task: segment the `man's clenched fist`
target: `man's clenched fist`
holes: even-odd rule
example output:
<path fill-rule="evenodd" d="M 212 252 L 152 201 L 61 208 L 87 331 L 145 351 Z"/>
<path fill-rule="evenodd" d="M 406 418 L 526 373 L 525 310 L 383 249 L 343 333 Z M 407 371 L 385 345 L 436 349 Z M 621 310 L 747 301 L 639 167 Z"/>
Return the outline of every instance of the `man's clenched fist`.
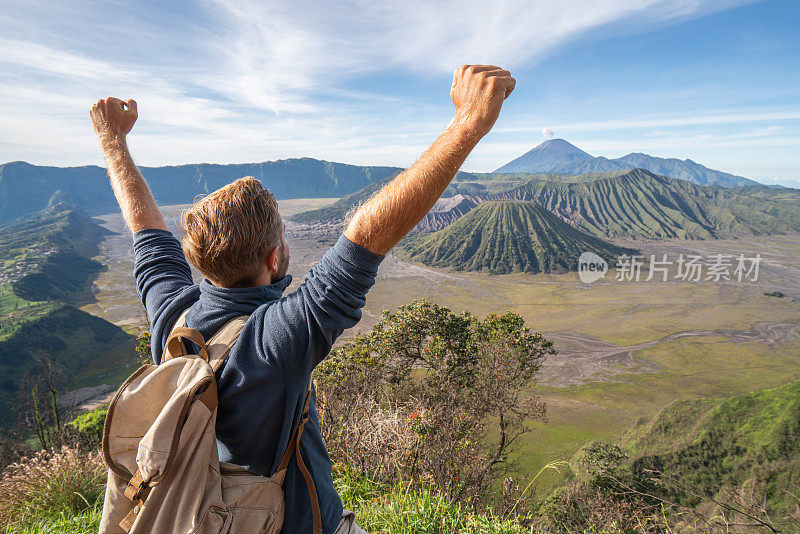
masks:
<path fill-rule="evenodd" d="M 482 136 L 489 132 L 497 119 L 503 102 L 511 93 L 515 86 L 515 80 L 508 71 L 496 66 L 486 65 L 465 65 L 455 70 L 450 94 L 456 109 L 455 121 L 460 124 L 473 130 L 477 134 Z"/>
<path fill-rule="evenodd" d="M 100 100 L 91 107 L 90 114 L 93 127 L 96 133 L 101 139 L 107 137 L 123 137 L 130 132 L 138 116 L 136 102 L 132 99 L 125 101 L 112 97 Z"/>

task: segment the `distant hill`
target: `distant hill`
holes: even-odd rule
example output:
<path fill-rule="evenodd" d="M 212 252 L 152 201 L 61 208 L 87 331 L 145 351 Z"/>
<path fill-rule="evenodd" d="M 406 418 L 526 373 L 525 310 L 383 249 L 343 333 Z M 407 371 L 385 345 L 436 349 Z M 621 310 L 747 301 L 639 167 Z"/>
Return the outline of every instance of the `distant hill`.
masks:
<path fill-rule="evenodd" d="M 757 185 L 755 181 L 739 176 L 708 168 L 689 159 L 682 160 L 675 158 L 660 158 L 641 153 L 632 153 L 611 161 L 627 164 L 631 168 L 641 168 L 657 174 L 688 181 L 701 185 L 714 185 L 729 187 L 747 185 Z"/>
<path fill-rule="evenodd" d="M 368 199 L 402 171 L 398 170 L 385 178 L 371 183 L 361 189 L 343 197 L 329 206 L 300 213 L 293 216 L 291 220 L 295 222 L 307 224 L 324 223 L 332 223 L 337 224 L 343 222 L 348 213 Z M 454 194 L 458 191 L 465 190 L 477 192 L 487 192 L 487 187 L 483 184 L 459 181 L 474 179 L 474 174 L 458 172 L 454 184 L 450 186 L 445 194 L 449 196 Z M 516 181 L 510 183 L 513 185 Z"/>
<path fill-rule="evenodd" d="M 420 235 L 409 238 L 401 244 L 402 255 L 430 266 L 457 270 L 482 271 L 498 274 L 518 272 L 563 272 L 577 269 L 577 262 L 581 253 L 588 251 L 594 252 L 608 261 L 615 260 L 618 255 L 632 251 L 618 247 L 574 228 L 537 204 L 524 202 L 492 201 L 480 205 L 442 230 L 431 234 Z"/>
<path fill-rule="evenodd" d="M 753 196 L 770 200 L 775 200 L 793 203 L 800 204 L 800 189 L 777 186 L 779 187 L 762 185 L 754 185 L 742 186 L 731 189 L 738 193 Z"/>
<path fill-rule="evenodd" d="M 469 212 L 479 204 L 487 200 L 493 199 L 502 195 L 474 195 L 458 194 L 452 197 L 439 199 L 432 208 L 419 223 L 412 232 L 412 234 L 421 233 L 428 233 L 435 232 L 444 228 L 454 222 L 459 218 Z"/>
<path fill-rule="evenodd" d="M 687 159 L 683 160 L 672 158 L 660 158 L 640 153 L 632 153 L 616 159 L 609 159 L 602 157 L 593 157 L 570 143 L 562 139 L 551 139 L 542 143 L 528 152 L 497 169 L 495 173 L 560 173 L 576 175 L 597 172 L 609 172 L 641 168 L 654 173 L 688 181 L 702 185 L 716 185 L 730 187 L 753 185 L 758 183 L 743 177 L 711 169 Z"/>
<path fill-rule="evenodd" d="M 209 193 L 238 178 L 249 175 L 260 179 L 279 199 L 323 197 L 340 197 L 356 191 L 370 183 L 382 180 L 402 169 L 394 167 L 358 166 L 305 158 L 260 163 L 220 165 L 208 164 L 196 164 L 162 167 L 139 167 L 160 204 L 190 203 L 197 195 Z M 118 209 L 105 169 L 97 166 L 72 167 L 62 168 L 30 165 L 24 162 L 12 162 L 0 165 L 0 224 L 46 207 L 53 201 L 66 201 L 92 214 Z"/>
<path fill-rule="evenodd" d="M 483 202 L 498 200 L 511 200 L 531 202 L 541 205 L 564 220 L 599 237 L 706 239 L 778 234 L 800 232 L 800 204 L 773 200 L 770 195 L 780 196 L 780 189 L 758 188 L 759 195 L 739 193 L 739 189 L 697 185 L 687 181 L 665 177 L 640 169 L 578 176 L 571 182 L 562 177 L 554 180 L 537 178 L 524 185 L 500 193 L 465 196 L 458 206 L 459 216 Z M 443 199 L 423 220 L 419 228 L 423 231 L 435 231 L 444 227 L 456 218 L 446 210 L 447 201 Z"/>
<path fill-rule="evenodd" d="M 675 402 L 654 415 L 640 421 L 622 438 L 621 445 L 634 460 L 634 467 L 660 470 L 698 493 L 713 494 L 723 486 L 737 487 L 754 478 L 767 485 L 768 505 L 772 509 L 788 506 L 793 510 L 797 500 L 785 491 L 795 492 L 800 480 L 800 382 L 794 382 L 778 388 L 727 398 L 700 399 Z M 700 504 L 699 500 L 682 492 L 671 497 L 690 507 Z"/>
<path fill-rule="evenodd" d="M 92 277 L 103 267 L 100 263 L 90 258 L 97 254 L 97 245 L 109 232 L 85 215 L 68 207 L 63 203 L 17 219 L 10 224 L 0 227 L 0 259 L 5 263 L 4 272 L 0 277 L 0 283 L 8 281 L 17 297 L 30 301 L 62 300 L 72 302 L 85 297 Z M 16 266 L 23 271 L 17 275 L 12 276 Z"/>

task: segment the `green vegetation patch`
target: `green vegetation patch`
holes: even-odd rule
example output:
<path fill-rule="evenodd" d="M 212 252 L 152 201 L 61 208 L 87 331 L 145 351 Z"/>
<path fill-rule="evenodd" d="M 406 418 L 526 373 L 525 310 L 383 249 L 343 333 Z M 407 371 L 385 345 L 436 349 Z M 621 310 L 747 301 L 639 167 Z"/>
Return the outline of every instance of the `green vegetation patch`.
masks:
<path fill-rule="evenodd" d="M 34 370 L 44 356 L 56 363 L 59 371 L 59 389 L 79 387 L 96 380 L 111 367 L 129 359 L 132 337 L 111 323 L 77 309 L 71 304 L 81 304 L 91 300 L 90 283 L 103 266 L 91 258 L 98 253 L 98 244 L 109 232 L 88 217 L 63 204 L 56 205 L 18 219 L 0 229 L 0 259 L 3 263 L 0 286 L 0 404 L 8 409 L 0 410 L 0 426 L 6 426 L 14 420 L 16 412 L 10 407 L 16 403 L 24 373 Z"/>
<path fill-rule="evenodd" d="M 502 519 L 490 513 L 477 514 L 439 493 L 409 483 L 383 484 L 343 464 L 336 464 L 334 476 L 334 484 L 342 499 L 344 508 L 356 513 L 356 523 L 369 532 L 385 532 L 395 534 L 416 534 L 420 533 L 441 534 L 461 533 L 514 534 L 533 531 L 513 519 Z"/>
<path fill-rule="evenodd" d="M 87 297 L 89 281 L 103 267 L 98 261 L 86 259 L 72 251 L 59 251 L 51 254 L 42 260 L 36 271 L 23 276 L 13 284 L 13 290 L 16 295 L 28 301 L 40 301 L 50 299 L 69 301 L 85 301 Z"/>
<path fill-rule="evenodd" d="M 32 302 L 19 297 L 14 292 L 10 283 L 0 287 L 0 318 L 2 318 L 2 322 L 0 322 L 0 343 L 16 332 L 20 326 L 28 322 L 33 321 L 43 316 L 58 305 L 49 301 L 39 301 Z"/>
<path fill-rule="evenodd" d="M 58 378 L 62 387 L 81 387 L 95 374 L 113 365 L 117 365 L 130 360 L 133 338 L 114 324 L 67 305 L 60 305 L 38 318 L 22 325 L 11 335 L 0 341 L 0 404 L 10 408 L 17 396 L 23 374 L 37 365 L 40 358 L 50 354 L 57 362 L 62 375 Z M 15 414 L 13 409 L 0 410 L 0 426 L 12 422 Z"/>
<path fill-rule="evenodd" d="M 97 245 L 109 232 L 86 216 L 63 205 L 57 205 L 39 212 L 26 216 L 0 228 L 0 260 L 3 266 L 0 276 L 0 316 L 3 320 L 0 326 L 0 340 L 6 339 L 27 322 L 37 320 L 57 306 L 56 299 L 73 304 L 90 299 L 89 287 L 94 275 L 102 269 L 102 264 L 89 258 L 97 253 Z"/>
<path fill-rule="evenodd" d="M 636 468 L 657 470 L 682 481 L 702 494 L 714 494 L 723 486 L 738 487 L 753 478 L 766 485 L 766 496 L 771 506 L 778 508 L 796 503 L 796 499 L 789 493 L 800 481 L 800 382 L 794 382 L 781 387 L 723 399 L 701 399 L 676 402 L 638 423 L 623 437 L 621 444 L 634 459 Z M 675 497 L 690 505 L 700 504 L 693 496 L 676 494 Z"/>

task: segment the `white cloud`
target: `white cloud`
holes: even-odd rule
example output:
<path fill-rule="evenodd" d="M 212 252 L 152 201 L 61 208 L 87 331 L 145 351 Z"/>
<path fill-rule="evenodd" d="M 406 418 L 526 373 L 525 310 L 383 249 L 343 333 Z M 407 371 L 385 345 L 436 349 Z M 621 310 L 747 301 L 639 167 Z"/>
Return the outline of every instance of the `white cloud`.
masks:
<path fill-rule="evenodd" d="M 224 60 L 227 70 L 213 82 L 227 94 L 261 108 L 276 111 L 309 112 L 318 110 L 304 96 L 324 91 L 327 85 L 376 71 L 404 70 L 419 75 L 446 75 L 463 63 L 485 63 L 514 68 L 528 66 L 542 60 L 556 47 L 602 28 L 606 36 L 639 31 L 668 21 L 706 14 L 753 0 L 571 0 L 496 0 L 392 1 L 352 0 L 347 2 L 226 0 L 207 0 L 206 4 L 227 28 L 211 48 Z"/>
<path fill-rule="evenodd" d="M 0 64 L 5 64 L 5 68 L 12 67 L 18 73 L 34 73 L 57 78 L 81 79 L 99 81 L 141 79 L 148 75 L 145 71 L 121 67 L 119 62 L 112 63 L 107 61 L 94 59 L 80 53 L 72 52 L 26 40 L 0 38 L 0 49 L 3 53 L 0 57 Z"/>

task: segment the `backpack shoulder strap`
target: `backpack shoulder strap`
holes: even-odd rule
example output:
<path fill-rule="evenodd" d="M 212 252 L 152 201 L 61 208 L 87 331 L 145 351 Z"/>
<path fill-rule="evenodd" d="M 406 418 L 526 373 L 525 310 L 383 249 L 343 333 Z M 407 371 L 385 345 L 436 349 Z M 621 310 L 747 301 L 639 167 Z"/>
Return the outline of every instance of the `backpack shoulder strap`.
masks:
<path fill-rule="evenodd" d="M 226 360 L 231 349 L 238 339 L 249 317 L 244 315 L 231 318 L 215 335 L 210 338 L 207 345 L 209 357 L 209 362 L 215 374 Z"/>
<path fill-rule="evenodd" d="M 313 534 L 322 534 L 320 506 L 314 482 L 309 471 L 303 460 L 300 449 L 300 439 L 302 435 L 305 424 L 309 419 L 310 401 L 312 389 L 312 380 L 310 377 L 304 402 L 303 410 L 299 424 L 290 438 L 289 443 L 279 465 L 277 472 L 287 469 L 291 456 L 296 455 L 296 461 L 299 469 L 305 480 L 309 494 L 312 509 L 313 523 Z"/>
<path fill-rule="evenodd" d="M 232 318 L 227 322 L 206 342 L 200 332 L 186 326 L 186 317 L 191 307 L 183 311 L 174 324 L 166 342 L 162 362 L 177 357 L 187 354 L 183 340 L 191 341 L 200 347 L 200 354 L 211 366 L 215 374 L 225 361 L 231 349 L 236 342 L 249 316 L 243 315 Z"/>
<path fill-rule="evenodd" d="M 191 305 L 185 309 L 180 315 L 173 326 L 172 330 L 179 327 L 185 327 L 186 325 L 186 317 L 191 308 Z"/>

